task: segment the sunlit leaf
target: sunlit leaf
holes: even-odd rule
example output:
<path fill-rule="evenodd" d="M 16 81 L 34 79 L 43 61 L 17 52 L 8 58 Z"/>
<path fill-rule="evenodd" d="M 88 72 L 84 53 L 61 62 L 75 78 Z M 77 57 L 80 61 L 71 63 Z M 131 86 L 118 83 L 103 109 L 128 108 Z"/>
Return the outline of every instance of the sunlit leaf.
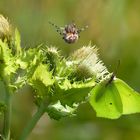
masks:
<path fill-rule="evenodd" d="M 6 42 L 2 42 L 0 39 L 0 73 L 3 78 L 11 79 L 10 78 L 11 74 L 14 74 L 16 72 L 17 66 L 15 64 L 15 58 L 12 54 L 11 50 Z"/>
<path fill-rule="evenodd" d="M 37 97 L 36 100 L 37 103 L 41 104 L 39 103 L 41 98 L 42 100 L 44 96 L 44 99 L 47 95 L 48 97 L 49 91 L 49 87 L 53 85 L 54 81 L 53 76 L 52 78 L 52 74 L 49 70 L 48 72 L 48 66 L 46 65 L 41 64 L 37 66 L 31 78 L 28 79 L 28 83 L 36 90 L 35 94 L 36 94 L 35 96 Z"/>
<path fill-rule="evenodd" d="M 89 81 L 84 83 L 75 83 L 71 84 L 69 80 L 65 80 L 63 83 L 55 84 L 54 95 L 52 98 L 53 101 L 55 101 L 59 100 L 63 106 L 64 105 L 73 106 L 73 104 L 79 104 L 86 101 L 88 96 L 89 96 L 90 90 L 95 86 L 95 82 L 92 80 Z"/>
<path fill-rule="evenodd" d="M 65 106 L 61 105 L 60 101 L 58 101 L 58 102 L 52 105 L 49 105 L 47 109 L 47 111 L 50 117 L 56 120 L 58 120 L 62 118 L 63 117 L 68 117 L 76 115 L 75 114 L 76 109 L 73 105 L 73 107 Z"/>
<path fill-rule="evenodd" d="M 21 39 L 20 34 L 17 28 L 15 30 L 15 42 L 16 52 L 17 54 L 21 53 L 21 45 L 20 47 L 21 43 Z"/>

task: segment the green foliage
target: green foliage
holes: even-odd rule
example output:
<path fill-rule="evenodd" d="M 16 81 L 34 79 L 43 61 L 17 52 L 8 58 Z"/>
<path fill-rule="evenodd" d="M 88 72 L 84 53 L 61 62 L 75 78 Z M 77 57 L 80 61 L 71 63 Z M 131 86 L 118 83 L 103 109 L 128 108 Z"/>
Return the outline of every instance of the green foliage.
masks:
<path fill-rule="evenodd" d="M 126 84 L 126 83 L 119 79 L 115 79 L 110 83 L 108 83 L 105 81 L 101 83 L 94 88 L 92 89 L 91 93 L 90 102 L 91 106 L 95 109 L 96 112 L 98 117 L 103 117 L 113 119 L 119 118 L 121 115 L 125 114 L 129 114 L 136 113 L 140 112 L 140 94 L 135 91 Z"/>
<path fill-rule="evenodd" d="M 58 118 L 66 116 L 71 115 L 81 103 L 86 102 L 89 96 L 90 91 L 95 85 L 97 81 L 101 81 L 109 74 L 107 70 L 100 60 L 98 59 L 97 52 L 96 48 L 89 45 L 80 49 L 76 51 L 68 58 L 64 58 L 56 48 L 43 45 L 41 45 L 35 48 L 23 49 L 20 46 L 21 39 L 20 38 L 20 34 L 16 28 L 14 37 L 9 45 L 7 42 L 0 41 L 1 53 L 1 60 L 3 60 L 1 68 L 2 78 L 7 80 L 6 77 L 8 78 L 7 85 L 11 88 L 13 92 L 21 88 L 25 85 L 30 85 L 34 90 L 35 103 L 39 106 L 43 103 L 49 103 L 49 110 L 46 105 L 46 110 L 52 118 Z M 59 114 L 59 117 L 55 117 L 54 113 L 55 114 Z M 58 113 L 59 109 L 61 111 Z M 59 108 L 61 105 L 61 109 Z"/>
<path fill-rule="evenodd" d="M 75 112 L 77 107 L 82 103 L 87 102 L 89 97 L 91 104 L 97 113 L 97 116 L 101 117 L 105 117 L 113 119 L 120 117 L 123 114 L 129 114 L 137 112 L 140 112 L 139 101 L 139 94 L 133 93 L 133 90 L 128 87 L 125 83 L 118 79 L 108 84 L 106 84 L 107 79 L 109 79 L 110 75 L 103 63 L 99 60 L 97 50 L 96 48 L 91 46 L 90 43 L 86 48 L 85 46 L 78 50 L 73 53 L 69 58 L 65 59 L 56 48 L 47 46 L 41 45 L 35 48 L 21 49 L 20 44 L 20 34 L 16 28 L 14 37 L 13 41 L 11 48 L 8 43 L 0 40 L 0 57 L 1 61 L 0 65 L 1 79 L 5 81 L 10 88 L 14 91 L 19 89 L 25 85 L 30 85 L 34 90 L 35 103 L 39 106 L 44 102 L 45 103 L 49 102 L 48 108 L 46 105 L 46 110 L 50 116 L 55 119 L 59 119 L 66 116 L 72 116 Z M 90 96 L 90 92 L 92 95 Z"/>
<path fill-rule="evenodd" d="M 0 103 L 0 115 L 3 115 L 6 110 L 6 105 L 4 103 Z"/>
<path fill-rule="evenodd" d="M 135 113 L 140 112 L 140 95 L 132 89 L 125 83 L 119 79 L 112 79 L 112 74 L 108 72 L 107 68 L 104 66 L 103 62 L 99 59 L 98 54 L 96 47 L 91 45 L 91 43 L 87 46 L 83 46 L 83 47 L 73 52 L 69 57 L 65 58 L 62 55 L 55 47 L 50 47 L 42 44 L 34 48 L 30 48 L 26 49 L 21 47 L 21 39 L 19 31 L 16 29 L 13 36 L 8 37 L 4 36 L 0 37 L 0 80 L 3 85 L 5 93 L 5 98 L 0 104 L 0 114 L 4 114 L 5 119 L 10 120 L 11 104 L 10 97 L 17 91 L 26 85 L 31 86 L 34 92 L 33 95 L 35 103 L 38 109 L 37 113 L 34 115 L 33 119 L 23 134 L 23 138 L 26 139 L 27 136 L 41 116 L 42 116 L 46 111 L 51 118 L 58 120 L 64 117 L 74 116 L 77 110 L 78 106 L 84 103 L 89 101 L 91 105 L 96 112 L 98 117 L 103 117 L 113 119 L 117 119 L 122 115 Z M 9 139 L 10 137 L 10 121 L 5 121 L 4 129 L 5 137 Z"/>
<path fill-rule="evenodd" d="M 2 42 L 0 39 L 0 62 L 1 60 L 0 65 L 0 77 L 3 81 L 7 83 L 8 84 L 5 86 L 10 86 L 12 77 L 16 72 L 16 71 L 18 67 L 15 63 L 16 58 L 12 55 L 12 51 L 9 47 L 7 43 L 8 42 Z"/>
<path fill-rule="evenodd" d="M 59 101 L 56 103 L 48 106 L 47 111 L 50 117 L 57 120 L 61 119 L 63 117 L 67 117 L 74 116 L 76 111 L 77 107 L 76 105 L 72 107 L 66 106 L 68 105 L 65 106 L 61 105 L 61 103 Z"/>
<path fill-rule="evenodd" d="M 34 91 L 33 95 L 35 103 L 37 106 L 39 114 L 35 114 L 35 116 L 31 124 L 32 127 L 40 117 L 45 113 L 46 111 L 51 118 L 58 120 L 64 117 L 74 116 L 79 105 L 86 102 L 90 101 L 91 106 L 96 110 L 97 116 L 102 117 L 113 119 L 119 118 L 122 114 L 130 114 L 140 112 L 140 95 L 132 89 L 125 83 L 119 79 L 113 79 L 113 81 L 110 80 L 112 74 L 108 72 L 107 68 L 104 66 L 103 62 L 99 59 L 98 54 L 96 47 L 90 44 L 79 49 L 72 53 L 69 57 L 65 58 L 62 55 L 55 47 L 51 47 L 44 45 L 40 45 L 34 48 L 30 48 L 26 49 L 21 47 L 21 39 L 19 31 L 16 29 L 13 37 L 11 37 L 11 40 L 4 39 L 0 40 L 0 79 L 4 86 L 6 93 L 5 102 L 0 103 L 0 113 L 8 114 L 6 110 L 10 108 L 10 99 L 11 93 L 14 93 L 26 85 L 29 85 Z M 22 135 L 26 137 L 26 132 L 31 130 L 30 124 L 28 128 L 29 129 L 25 130 L 25 134 Z M 9 136 L 9 131 L 6 131 L 6 135 Z M 10 125 L 6 125 L 8 129 Z"/>
<path fill-rule="evenodd" d="M 77 105 L 85 101 L 87 101 L 87 99 L 86 99 L 89 95 L 90 90 L 95 86 L 95 81 L 91 80 L 93 81 L 88 81 L 87 83 L 85 82 L 86 83 L 80 82 L 82 83 L 76 82 L 72 84 L 71 84 L 69 80 L 65 79 L 67 80 L 65 80 L 61 83 L 55 83 L 54 96 L 52 97 L 53 103 L 54 101 L 57 102 L 59 100 L 63 106 L 67 105 L 72 107 L 73 105 L 77 104 Z"/>
<path fill-rule="evenodd" d="M 94 40 L 95 43 L 100 44 L 99 48 L 102 57 L 105 60 L 106 64 L 111 65 L 111 69 L 115 64 L 116 60 L 121 59 L 121 65 L 119 69 L 119 77 L 120 77 L 129 82 L 132 87 L 140 91 L 140 79 L 137 77 L 140 77 L 140 62 L 139 58 L 140 46 L 140 25 L 139 27 L 140 19 L 140 7 L 139 9 L 140 1 L 138 0 L 128 0 L 96 1 L 91 0 L 87 2 L 80 0 L 82 1 L 67 0 L 69 1 L 62 0 L 58 2 L 50 0 L 32 1 L 27 0 L 21 1 L 17 4 L 14 0 L 6 1 L 8 0 L 0 0 L 0 8 L 2 13 L 8 14 L 11 19 L 12 17 L 12 22 L 17 23 L 20 30 L 24 38 L 22 38 L 22 47 L 29 46 L 30 43 L 33 46 L 41 41 L 47 42 L 58 45 L 67 54 L 73 50 L 78 48 L 84 44 L 85 46 L 88 39 Z M 45 136 L 41 135 L 43 132 L 40 134 L 39 139 L 44 140 L 47 138 L 52 140 L 55 139 L 67 140 L 76 139 L 84 140 L 99 139 L 112 139 L 112 137 L 115 139 L 125 139 L 129 140 L 134 139 L 140 139 L 139 130 L 139 114 L 132 115 L 121 117 L 120 119 L 111 121 L 107 119 L 99 119 L 94 117 L 89 108 L 81 106 L 79 116 L 73 124 L 70 118 L 70 120 L 58 123 L 58 122 L 53 123 L 53 128 L 50 123 L 45 132 Z M 79 27 L 87 23 L 90 25 L 88 30 L 81 34 L 81 36 L 77 43 L 73 45 L 64 45 L 64 43 L 59 36 L 50 27 L 48 23 L 48 18 L 52 21 L 59 25 L 63 25 L 74 19 L 76 23 Z M 28 82 L 23 77 L 25 71 L 23 69 L 19 69 L 14 75 L 20 75 L 24 82 L 19 83 L 18 89 L 19 89 Z M 16 125 L 17 121 L 17 117 L 15 120 L 15 111 L 12 117 L 16 123 L 13 124 L 17 127 L 12 127 L 12 136 L 16 137 L 14 134 L 20 135 L 16 130 L 21 130 L 21 126 Z M 24 107 L 23 103 L 15 107 L 20 109 Z M 37 139 L 35 133 L 28 139 Z M 22 67 L 26 67 L 25 63 L 22 61 Z M 21 97 L 26 95 L 21 94 L 17 96 Z M 18 117 L 22 120 L 21 114 L 19 114 Z M 23 114 L 28 116 L 28 111 Z M 26 101 L 27 100 L 23 99 L 25 104 L 27 105 Z M 98 133 L 101 129 L 103 133 Z M 51 135 L 54 131 L 56 135 Z M 63 69 L 63 63 L 62 67 L 58 67 Z M 83 117 L 85 121 L 83 123 Z M 89 117 L 92 122 L 90 122 Z M 54 125 L 57 124 L 57 127 Z M 2 89 L 0 93 L 2 93 Z"/>
<path fill-rule="evenodd" d="M 20 47 L 21 43 L 21 39 L 20 34 L 18 30 L 19 29 L 15 29 L 15 34 L 14 39 L 16 50 L 16 54 L 22 53 L 21 52 L 21 45 Z"/>
<path fill-rule="evenodd" d="M 21 88 L 26 85 L 30 85 L 34 90 L 34 95 L 36 105 L 40 107 L 42 103 L 46 104 L 46 110 L 50 116 L 54 119 L 59 119 L 62 117 L 70 116 L 74 115 L 76 110 L 79 105 L 85 102 L 90 98 L 90 102 L 99 117 L 105 117 L 113 119 L 120 117 L 123 114 L 129 114 L 137 112 L 140 112 L 139 98 L 139 94 L 135 92 L 122 81 L 118 79 L 106 84 L 109 80 L 111 75 L 103 64 L 101 60 L 99 60 L 97 50 L 95 46 L 92 47 L 90 44 L 79 49 L 72 53 L 68 58 L 64 58 L 58 50 L 54 47 L 49 47 L 44 45 L 40 45 L 35 48 L 22 49 L 20 45 L 21 40 L 20 35 L 18 30 L 16 28 L 14 36 L 11 40 L 11 43 L 4 41 L 0 40 L 0 61 L 1 59 L 0 68 L 1 79 L 6 85 L 6 87 L 10 88 L 13 92 Z"/>

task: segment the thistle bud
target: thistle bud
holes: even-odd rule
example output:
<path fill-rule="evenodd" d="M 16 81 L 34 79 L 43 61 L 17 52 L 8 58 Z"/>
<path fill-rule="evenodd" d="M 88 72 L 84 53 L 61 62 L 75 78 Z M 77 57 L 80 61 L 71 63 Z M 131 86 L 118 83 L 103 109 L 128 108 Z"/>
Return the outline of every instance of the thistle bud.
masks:
<path fill-rule="evenodd" d="M 5 38 L 9 40 L 9 38 L 11 34 L 11 28 L 9 23 L 8 20 L 1 15 L 0 16 L 0 39 L 4 40 Z"/>
<path fill-rule="evenodd" d="M 95 78 L 96 81 L 100 81 L 105 78 L 108 73 L 109 73 L 108 71 L 102 62 L 98 57 L 98 55 L 97 50 L 95 46 L 92 46 L 88 45 L 87 47 L 83 47 L 77 50 L 71 55 L 71 59 L 75 62 L 76 66 L 75 68 L 75 72 L 76 78 L 77 76 L 80 81 L 80 79 Z"/>
<path fill-rule="evenodd" d="M 44 53 L 44 58 L 43 62 L 47 64 L 49 64 L 50 68 L 50 71 L 53 71 L 53 75 L 55 73 L 58 62 L 59 64 L 60 59 L 60 55 L 58 50 L 56 49 L 58 48 L 52 47 L 45 47 L 43 51 Z"/>

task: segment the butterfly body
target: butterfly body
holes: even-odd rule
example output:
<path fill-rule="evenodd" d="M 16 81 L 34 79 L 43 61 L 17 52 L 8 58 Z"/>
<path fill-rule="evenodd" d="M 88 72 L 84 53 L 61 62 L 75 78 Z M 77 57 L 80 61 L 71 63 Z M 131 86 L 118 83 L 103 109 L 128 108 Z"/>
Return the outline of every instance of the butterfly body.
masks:
<path fill-rule="evenodd" d="M 66 43 L 71 44 L 76 42 L 79 38 L 79 36 L 80 32 L 85 30 L 86 27 L 87 29 L 87 25 L 85 28 L 78 29 L 74 23 L 71 23 L 67 25 L 64 26 L 66 27 L 59 27 L 53 23 L 49 22 L 50 24 L 54 26 L 59 34 L 63 36 L 62 38 L 63 38 Z"/>
<path fill-rule="evenodd" d="M 65 41 L 66 42 L 70 44 L 76 42 L 77 41 L 79 37 L 78 30 L 75 26 L 75 24 L 68 24 L 70 25 L 66 25 L 64 30 L 63 33 L 63 38 Z"/>

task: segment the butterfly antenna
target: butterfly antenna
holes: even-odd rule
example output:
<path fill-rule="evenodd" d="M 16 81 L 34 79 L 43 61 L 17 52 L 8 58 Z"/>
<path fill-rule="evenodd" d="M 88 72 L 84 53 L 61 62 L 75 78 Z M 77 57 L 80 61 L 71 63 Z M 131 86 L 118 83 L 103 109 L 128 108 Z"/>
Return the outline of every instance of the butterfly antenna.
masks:
<path fill-rule="evenodd" d="M 120 67 L 120 60 L 118 60 L 117 67 L 116 65 L 115 72 L 113 72 L 109 80 L 106 85 L 106 86 L 110 84 L 113 80 L 116 75 L 117 75 L 119 67 Z"/>
<path fill-rule="evenodd" d="M 120 60 L 118 60 L 117 65 L 115 70 L 114 75 L 117 75 L 120 65 Z"/>

